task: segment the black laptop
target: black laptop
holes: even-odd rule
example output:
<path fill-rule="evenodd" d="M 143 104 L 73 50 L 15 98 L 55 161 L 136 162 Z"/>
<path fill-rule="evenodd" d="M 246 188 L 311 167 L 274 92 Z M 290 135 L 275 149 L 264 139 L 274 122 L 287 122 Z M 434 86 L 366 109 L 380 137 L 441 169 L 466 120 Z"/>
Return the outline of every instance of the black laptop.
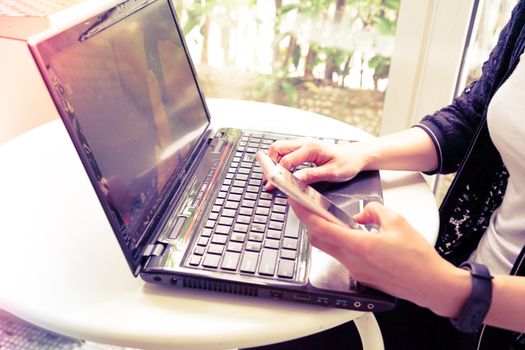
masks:
<path fill-rule="evenodd" d="M 30 47 L 67 130 L 76 148 L 133 274 L 139 275 L 147 282 L 254 297 L 280 299 L 364 311 L 383 311 L 394 307 L 396 299 L 357 283 L 335 259 L 310 246 L 306 231 L 289 207 L 283 193 L 263 191 L 261 170 L 254 157 L 258 150 L 267 150 L 275 140 L 293 138 L 298 136 L 227 128 L 213 131 L 209 114 L 172 4 L 166 0 L 147 1 L 129 0 L 107 9 L 88 19 L 82 18 L 71 27 L 40 35 L 30 40 Z M 339 184 L 319 184 L 320 190 L 349 213 L 356 213 L 369 201 L 383 201 L 379 172 L 365 172 L 350 182 Z"/>

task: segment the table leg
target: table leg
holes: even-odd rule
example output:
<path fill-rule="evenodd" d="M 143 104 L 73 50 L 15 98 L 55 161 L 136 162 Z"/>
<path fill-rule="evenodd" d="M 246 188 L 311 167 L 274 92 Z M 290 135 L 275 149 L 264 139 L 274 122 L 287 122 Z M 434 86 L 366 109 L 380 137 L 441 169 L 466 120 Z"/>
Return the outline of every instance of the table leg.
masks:
<path fill-rule="evenodd" d="M 382 335 L 379 326 L 372 312 L 364 312 L 363 315 L 355 319 L 354 321 L 362 342 L 363 350 L 384 350 L 384 345 Z"/>

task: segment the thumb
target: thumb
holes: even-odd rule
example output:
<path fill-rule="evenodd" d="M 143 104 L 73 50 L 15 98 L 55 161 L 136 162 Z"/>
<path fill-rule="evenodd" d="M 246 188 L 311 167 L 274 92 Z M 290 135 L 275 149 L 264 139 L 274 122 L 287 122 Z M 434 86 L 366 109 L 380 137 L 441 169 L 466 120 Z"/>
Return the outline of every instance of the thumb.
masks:
<path fill-rule="evenodd" d="M 301 169 L 295 172 L 294 171 L 294 176 L 306 184 L 309 184 L 324 181 L 329 181 L 333 180 L 333 172 L 328 168 L 330 167 L 324 165 L 314 167 Z"/>
<path fill-rule="evenodd" d="M 393 211 L 385 207 L 379 202 L 369 202 L 365 207 L 363 211 L 353 216 L 353 218 L 357 223 L 362 224 L 375 224 L 385 229 L 387 229 L 390 225 L 395 219 L 399 215 Z"/>

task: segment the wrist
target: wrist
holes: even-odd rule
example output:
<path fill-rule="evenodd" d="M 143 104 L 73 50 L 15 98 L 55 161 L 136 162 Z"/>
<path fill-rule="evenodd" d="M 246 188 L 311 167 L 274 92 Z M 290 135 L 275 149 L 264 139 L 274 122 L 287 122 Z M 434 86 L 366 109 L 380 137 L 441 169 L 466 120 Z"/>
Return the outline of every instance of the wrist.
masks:
<path fill-rule="evenodd" d="M 381 157 L 380 154 L 380 150 L 377 146 L 377 142 L 364 141 L 358 143 L 359 151 L 362 156 L 361 157 L 362 166 L 361 169 L 364 170 L 377 170 L 381 169 L 380 165 L 380 161 Z"/>
<path fill-rule="evenodd" d="M 450 265 L 447 270 L 443 275 L 440 288 L 436 288 L 439 294 L 439 296 L 435 298 L 435 303 L 429 307 L 435 313 L 444 317 L 455 318 L 459 316 L 470 295 L 472 288 L 472 279 L 469 271 Z"/>
<path fill-rule="evenodd" d="M 458 317 L 453 317 L 450 320 L 454 327 L 463 332 L 470 333 L 476 332 L 482 325 L 491 305 L 492 299 L 492 281 L 493 277 L 487 267 L 482 264 L 466 261 L 460 265 L 460 267 L 469 271 L 472 278 L 472 286 L 470 295 L 461 312 Z"/>

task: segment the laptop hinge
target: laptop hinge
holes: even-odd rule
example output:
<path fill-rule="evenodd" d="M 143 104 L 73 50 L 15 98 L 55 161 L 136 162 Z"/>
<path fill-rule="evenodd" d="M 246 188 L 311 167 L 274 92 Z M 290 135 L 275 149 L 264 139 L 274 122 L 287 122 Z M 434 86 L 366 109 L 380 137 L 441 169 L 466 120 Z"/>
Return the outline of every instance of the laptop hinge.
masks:
<path fill-rule="evenodd" d="M 159 256 L 163 254 L 165 247 L 166 246 L 160 243 L 156 243 L 154 244 L 150 244 L 146 246 L 142 255 L 145 258 L 153 256 Z"/>

